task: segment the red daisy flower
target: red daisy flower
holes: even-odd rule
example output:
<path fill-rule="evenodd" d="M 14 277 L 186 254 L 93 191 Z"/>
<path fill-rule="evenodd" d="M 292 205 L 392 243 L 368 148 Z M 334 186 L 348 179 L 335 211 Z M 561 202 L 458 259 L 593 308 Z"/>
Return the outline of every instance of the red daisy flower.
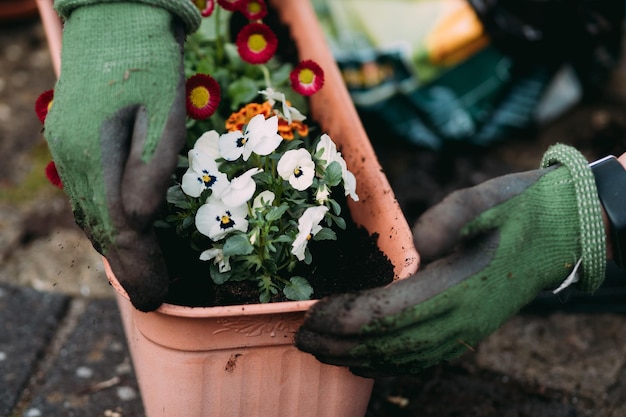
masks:
<path fill-rule="evenodd" d="M 196 74 L 187 79 L 186 84 L 186 105 L 187 113 L 191 118 L 201 120 L 210 117 L 216 110 L 220 101 L 220 87 L 216 80 L 212 77 L 206 74 Z"/>
<path fill-rule="evenodd" d="M 240 11 L 250 20 L 261 20 L 266 16 L 268 12 L 266 4 L 264 0 L 242 0 Z"/>
<path fill-rule="evenodd" d="M 45 173 L 48 180 L 55 186 L 59 188 L 63 188 L 63 185 L 55 165 L 54 161 L 50 161 L 46 166 L 45 169 Z"/>
<path fill-rule="evenodd" d="M 269 27 L 262 23 L 250 23 L 242 28 L 237 37 L 236 42 L 239 54 L 244 61 L 253 64 L 262 64 L 267 62 L 273 56 L 276 51 L 278 43 L 277 37 Z"/>
<path fill-rule="evenodd" d="M 35 110 L 38 118 L 42 124 L 44 123 L 49 110 L 52 105 L 54 93 L 53 88 L 42 93 L 37 99 L 35 103 Z"/>
<path fill-rule="evenodd" d="M 290 74 L 291 85 L 294 91 L 302 95 L 307 96 L 314 94 L 322 88 L 324 83 L 324 74 L 322 68 L 315 62 L 311 60 L 304 60 L 295 67 Z"/>
<path fill-rule="evenodd" d="M 196 7 L 201 11 L 201 15 L 204 17 L 209 17 L 212 13 L 215 7 L 215 0 L 192 0 Z"/>
<path fill-rule="evenodd" d="M 243 0 L 217 0 L 218 4 L 223 8 L 226 10 L 231 11 L 237 11 L 241 9 L 241 4 Z"/>

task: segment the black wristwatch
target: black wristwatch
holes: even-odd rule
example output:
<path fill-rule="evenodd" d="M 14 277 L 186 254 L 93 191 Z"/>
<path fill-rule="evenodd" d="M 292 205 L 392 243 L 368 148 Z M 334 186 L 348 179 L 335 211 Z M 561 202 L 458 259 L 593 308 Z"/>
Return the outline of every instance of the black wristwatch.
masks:
<path fill-rule="evenodd" d="M 626 171 L 615 156 L 610 155 L 594 162 L 589 165 L 594 175 L 599 197 L 609 220 L 611 228 L 611 240 L 613 252 L 613 260 L 620 267 L 626 269 Z"/>

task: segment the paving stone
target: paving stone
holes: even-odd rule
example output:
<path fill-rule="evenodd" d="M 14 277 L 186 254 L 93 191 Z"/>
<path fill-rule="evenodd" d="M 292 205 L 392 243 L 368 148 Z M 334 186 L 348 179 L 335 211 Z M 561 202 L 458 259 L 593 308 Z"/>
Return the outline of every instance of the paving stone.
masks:
<path fill-rule="evenodd" d="M 89 297 L 113 297 L 113 292 L 105 276 L 102 258 L 95 250 L 82 231 L 77 228 L 60 228 L 51 231 L 49 235 L 38 238 L 16 249 L 14 253 L 0 266 L 0 282 L 9 279 L 14 283 L 43 291 L 58 292 L 74 296 Z"/>
<path fill-rule="evenodd" d="M 626 362 L 626 321 L 623 315 L 613 314 L 572 314 L 557 313 L 546 316 L 517 316 L 508 322 L 492 336 L 481 343 L 476 355 L 476 363 L 482 368 L 505 374 L 525 384 L 568 393 L 573 396 L 584 397 L 597 400 L 604 400 L 609 389 L 617 383 Z"/>
<path fill-rule="evenodd" d="M 41 292 L 28 288 L 1 284 L 0 289 L 0 416 L 8 416 L 10 411 L 16 406 L 22 392 L 26 387 L 49 343 L 59 325 L 68 304 L 69 298 L 65 295 Z"/>
<path fill-rule="evenodd" d="M 56 361 L 46 376 L 42 386 L 25 409 L 23 417 L 53 416 L 78 417 L 90 416 L 97 417 L 144 417 L 143 409 L 117 307 L 114 299 L 82 299 L 86 305 L 84 310 L 80 315 L 76 326 L 58 353 Z"/>

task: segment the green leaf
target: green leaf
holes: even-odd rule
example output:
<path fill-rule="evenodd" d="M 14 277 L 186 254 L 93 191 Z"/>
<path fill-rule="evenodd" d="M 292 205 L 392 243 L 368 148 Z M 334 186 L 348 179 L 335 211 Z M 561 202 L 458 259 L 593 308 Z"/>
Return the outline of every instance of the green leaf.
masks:
<path fill-rule="evenodd" d="M 186 196 L 179 185 L 175 185 L 170 187 L 169 187 L 166 193 L 166 198 L 167 202 L 172 204 L 179 208 L 185 209 L 190 207 Z"/>
<path fill-rule="evenodd" d="M 335 232 L 332 229 L 324 227 L 315 234 L 313 238 L 315 241 L 328 240 L 336 240 L 337 237 Z"/>
<path fill-rule="evenodd" d="M 226 240 L 222 249 L 224 256 L 242 255 L 246 255 L 250 254 L 255 249 L 248 239 L 247 235 L 243 234 L 235 234 L 230 237 Z"/>
<path fill-rule="evenodd" d="M 193 215 L 189 215 L 183 219 L 182 226 L 183 228 L 187 228 L 193 225 L 194 223 L 195 218 Z"/>
<path fill-rule="evenodd" d="M 223 284 L 229 280 L 231 276 L 232 272 L 230 271 L 222 273 L 219 270 L 218 266 L 213 264 L 210 267 L 210 274 L 211 278 L 215 284 L 219 285 Z"/>
<path fill-rule="evenodd" d="M 332 216 L 332 218 L 337 226 L 341 229 L 344 230 L 346 229 L 346 221 L 341 217 L 336 216 Z"/>
<path fill-rule="evenodd" d="M 281 218 L 284 213 L 289 209 L 288 205 L 284 204 L 283 205 L 276 207 L 272 207 L 265 216 L 265 218 L 268 222 L 272 222 Z"/>
<path fill-rule="evenodd" d="M 331 207 L 332 212 L 336 215 L 340 215 L 341 213 L 341 207 L 339 203 L 332 199 L 328 199 L 327 202 Z"/>
<path fill-rule="evenodd" d="M 164 220 L 156 220 L 153 225 L 157 228 L 166 229 L 171 228 L 172 226 L 171 224 Z"/>
<path fill-rule="evenodd" d="M 290 279 L 289 284 L 284 287 L 283 292 L 286 297 L 291 300 L 309 300 L 313 293 L 313 289 L 306 279 L 299 276 L 295 276 Z"/>
<path fill-rule="evenodd" d="M 262 290 L 259 296 L 259 301 L 264 304 L 267 303 L 269 303 L 270 299 L 270 294 L 268 290 Z"/>
<path fill-rule="evenodd" d="M 325 183 L 331 186 L 335 186 L 339 184 L 342 180 L 342 170 L 341 166 L 338 162 L 334 161 L 326 167 L 326 172 L 324 176 Z"/>
<path fill-rule="evenodd" d="M 258 94 L 258 87 L 254 80 L 246 77 L 242 77 L 230 83 L 227 89 L 228 95 L 232 99 L 231 109 L 235 110 L 239 108 L 241 104 L 251 102 Z"/>

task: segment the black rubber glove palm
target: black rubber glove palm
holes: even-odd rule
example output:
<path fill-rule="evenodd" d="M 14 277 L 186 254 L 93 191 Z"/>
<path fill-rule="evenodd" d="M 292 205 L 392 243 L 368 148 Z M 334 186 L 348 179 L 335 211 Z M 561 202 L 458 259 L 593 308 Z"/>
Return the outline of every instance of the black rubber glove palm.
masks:
<path fill-rule="evenodd" d="M 185 29 L 194 28 L 189 21 L 186 26 L 177 16 L 164 8 L 142 2 L 59 1 L 54 4 L 65 18 L 63 35 L 61 75 L 55 88 L 55 98 L 45 123 L 45 135 L 66 191 L 71 200 L 76 221 L 84 230 L 97 250 L 104 255 L 136 308 L 145 311 L 156 309 L 164 301 L 168 286 L 167 273 L 152 226 L 153 220 L 164 202 L 164 197 L 186 136 L 185 119 L 183 49 Z M 182 0 L 191 17 L 198 13 L 190 1 Z"/>
<path fill-rule="evenodd" d="M 296 337 L 296 345 L 326 363 L 349 366 L 353 372 L 365 376 L 413 373 L 443 360 L 458 356 L 490 334 L 544 289 L 558 287 L 582 258 L 581 278 L 578 285 L 583 290 L 594 291 L 604 277 L 605 257 L 604 232 L 600 206 L 591 172 L 582 156 L 569 147 L 557 146 L 548 153 L 567 165 L 559 168 L 549 168 L 501 177 L 453 194 L 421 216 L 413 231 L 416 247 L 424 259 L 437 259 L 411 277 L 386 287 L 327 298 L 313 306 Z M 545 164 L 555 162 L 550 155 Z"/>

